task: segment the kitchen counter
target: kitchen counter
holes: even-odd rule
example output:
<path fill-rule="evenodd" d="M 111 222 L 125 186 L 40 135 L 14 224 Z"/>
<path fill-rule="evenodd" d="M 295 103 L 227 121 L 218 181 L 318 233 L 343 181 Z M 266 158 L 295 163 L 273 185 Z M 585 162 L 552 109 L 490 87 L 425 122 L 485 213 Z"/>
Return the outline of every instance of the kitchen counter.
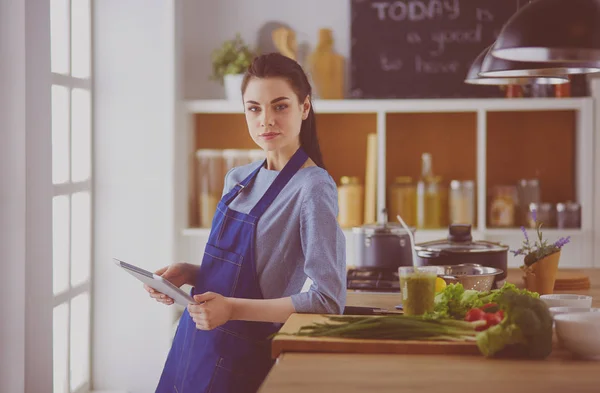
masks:
<path fill-rule="evenodd" d="M 486 392 L 519 392 L 538 393 L 559 392 L 563 393 L 600 392 L 600 361 L 575 360 L 567 351 L 555 349 L 549 358 L 539 361 L 515 359 L 488 359 L 481 356 L 431 355 L 348 354 L 320 353 L 285 353 L 280 356 L 261 388 L 259 393 L 306 393 L 329 392 L 333 393 L 384 392 L 399 392 L 403 393 L 424 392 L 462 393 L 478 390 Z M 399 294 L 349 292 L 347 305 L 376 307 L 391 309 L 399 302 Z M 589 290 L 567 292 L 593 296 L 593 307 L 600 307 L 600 269 L 578 270 L 590 276 L 591 286 Z M 519 269 L 511 269 L 507 281 L 523 286 Z"/>

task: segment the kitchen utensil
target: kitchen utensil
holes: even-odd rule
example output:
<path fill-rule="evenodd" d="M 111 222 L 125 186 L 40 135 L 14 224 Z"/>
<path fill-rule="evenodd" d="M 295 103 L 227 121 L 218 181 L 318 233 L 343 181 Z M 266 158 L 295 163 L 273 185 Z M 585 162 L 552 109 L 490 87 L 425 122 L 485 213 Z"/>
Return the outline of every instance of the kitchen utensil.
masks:
<path fill-rule="evenodd" d="M 396 269 L 400 266 L 412 266 L 413 262 L 412 251 L 410 245 L 410 238 L 408 232 L 399 225 L 395 225 L 391 223 L 379 224 L 365 225 L 353 228 L 353 235 L 355 238 L 355 265 L 358 267 L 367 267 L 388 268 L 392 270 Z"/>
<path fill-rule="evenodd" d="M 572 294 L 546 294 L 539 297 L 546 303 L 548 307 L 581 307 L 590 308 L 592 305 L 592 298 L 591 296 Z"/>
<path fill-rule="evenodd" d="M 416 244 L 415 249 L 417 254 L 417 258 L 415 262 L 415 266 L 432 266 L 473 264 L 498 269 L 502 271 L 500 274 L 495 275 L 495 286 L 502 286 L 507 275 L 507 256 L 509 247 L 501 243 L 486 241 L 473 241 L 471 234 L 471 225 L 459 224 L 451 224 L 449 227 L 449 236 L 445 239 Z"/>
<path fill-rule="evenodd" d="M 413 261 L 417 260 L 416 256 L 415 245 L 414 235 L 407 225 L 401 217 L 402 216 L 398 215 L 396 217 L 409 236 L 410 241 L 410 245 Z"/>
<path fill-rule="evenodd" d="M 554 316 L 556 333 L 561 345 L 571 352 L 580 357 L 596 360 L 600 360 L 600 313 L 596 312 L 586 312 L 582 313 L 567 313 Z"/>
<path fill-rule="evenodd" d="M 371 224 L 376 222 L 376 214 L 377 210 L 376 205 L 377 171 L 377 133 L 370 133 L 367 137 L 366 173 L 365 174 L 365 189 L 364 193 L 365 197 L 364 214 L 364 222 L 367 224 Z"/>
<path fill-rule="evenodd" d="M 403 314 L 403 311 L 395 310 L 389 310 L 380 308 L 372 307 L 350 306 L 345 306 L 343 314 L 346 315 L 374 315 L 397 314 Z"/>
<path fill-rule="evenodd" d="M 492 289 L 495 278 L 504 273 L 501 269 L 492 268 L 474 264 L 461 264 L 459 265 L 455 265 L 437 266 L 438 270 L 437 275 L 445 280 L 447 284 L 452 284 L 461 283 L 466 290 L 488 291 Z"/>
<path fill-rule="evenodd" d="M 575 307 L 550 307 L 549 310 L 550 312 L 553 317 L 557 315 L 564 314 L 576 313 L 589 312 L 600 312 L 600 308 Z"/>

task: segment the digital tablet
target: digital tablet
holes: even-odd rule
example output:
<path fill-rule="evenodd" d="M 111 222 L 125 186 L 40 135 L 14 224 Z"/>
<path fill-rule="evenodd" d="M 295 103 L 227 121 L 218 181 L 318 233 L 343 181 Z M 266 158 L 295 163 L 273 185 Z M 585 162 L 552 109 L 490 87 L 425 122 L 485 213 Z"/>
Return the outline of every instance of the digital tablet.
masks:
<path fill-rule="evenodd" d="M 138 267 L 119 260 L 115 258 L 113 258 L 116 264 L 142 282 L 146 284 L 150 287 L 164 294 L 173 299 L 175 303 L 185 307 L 190 304 L 197 304 L 197 302 L 187 293 L 174 285 L 167 280 L 157 275 Z"/>

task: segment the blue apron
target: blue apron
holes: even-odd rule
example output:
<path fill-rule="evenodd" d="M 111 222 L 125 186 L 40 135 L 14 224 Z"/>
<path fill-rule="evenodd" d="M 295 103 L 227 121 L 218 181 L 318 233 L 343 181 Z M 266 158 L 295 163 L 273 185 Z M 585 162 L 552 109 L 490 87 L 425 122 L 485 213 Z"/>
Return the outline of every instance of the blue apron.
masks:
<path fill-rule="evenodd" d="M 270 354 L 270 341 L 266 338 L 279 330 L 281 324 L 245 321 L 230 321 L 212 330 L 198 330 L 186 309 L 181 318 L 157 388 L 156 393 L 248 393 L 257 391 L 273 364 Z M 225 195 L 219 202 L 201 265 L 192 294 L 199 294 L 210 291 L 228 297 L 258 299 L 263 299 L 257 275 L 255 262 L 256 226 L 260 218 L 280 192 L 309 157 L 300 147 L 281 171 L 263 196 L 247 215 L 227 207 L 244 188 L 253 182 L 262 165 Z"/>

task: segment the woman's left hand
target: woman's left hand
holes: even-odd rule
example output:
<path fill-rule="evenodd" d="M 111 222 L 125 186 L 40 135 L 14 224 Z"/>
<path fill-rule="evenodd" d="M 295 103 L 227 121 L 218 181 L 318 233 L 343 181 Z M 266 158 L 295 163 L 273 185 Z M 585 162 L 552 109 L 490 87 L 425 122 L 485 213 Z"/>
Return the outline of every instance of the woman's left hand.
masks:
<path fill-rule="evenodd" d="M 200 330 L 211 330 L 228 322 L 231 318 L 233 306 L 230 299 L 217 293 L 207 292 L 202 294 L 193 296 L 195 301 L 202 304 L 193 305 L 191 304 L 187 306 L 188 311 L 193 320 L 196 324 L 196 328 Z"/>

